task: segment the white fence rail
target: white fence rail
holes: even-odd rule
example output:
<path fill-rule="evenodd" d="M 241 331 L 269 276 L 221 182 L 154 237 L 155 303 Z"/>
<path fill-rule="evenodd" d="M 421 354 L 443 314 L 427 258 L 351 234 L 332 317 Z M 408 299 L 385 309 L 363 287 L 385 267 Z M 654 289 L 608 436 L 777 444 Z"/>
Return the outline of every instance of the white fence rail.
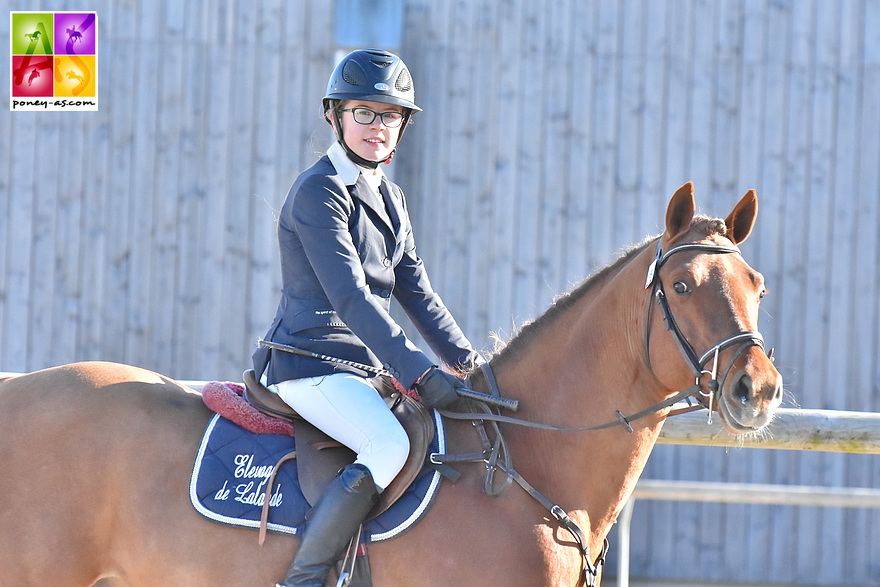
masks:
<path fill-rule="evenodd" d="M 880 413 L 828 410 L 796 409 L 778 409 L 773 422 L 763 431 L 753 437 L 742 438 L 733 436 L 724 431 L 718 417 L 714 416 L 712 424 L 707 424 L 707 413 L 703 411 L 692 412 L 666 419 L 657 443 L 666 444 L 801 450 L 870 454 L 880 454 Z"/>

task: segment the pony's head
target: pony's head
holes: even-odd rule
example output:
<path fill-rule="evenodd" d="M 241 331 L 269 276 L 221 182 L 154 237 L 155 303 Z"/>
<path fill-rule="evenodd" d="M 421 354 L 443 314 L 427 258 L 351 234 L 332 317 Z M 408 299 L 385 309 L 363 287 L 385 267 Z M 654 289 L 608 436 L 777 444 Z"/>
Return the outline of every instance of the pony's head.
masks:
<path fill-rule="evenodd" d="M 727 429 L 736 435 L 758 431 L 769 423 L 782 398 L 782 378 L 776 369 L 757 329 L 759 305 L 766 292 L 763 276 L 746 264 L 737 247 L 752 232 L 758 209 L 756 193 L 750 189 L 725 220 L 696 216 L 693 183 L 687 183 L 674 193 L 667 210 L 665 231 L 657 242 L 654 260 L 648 271 L 645 288 L 651 292 L 646 329 L 645 355 L 658 379 L 669 389 L 676 390 L 698 383 L 701 387 L 700 396 L 706 406 L 719 413 Z"/>

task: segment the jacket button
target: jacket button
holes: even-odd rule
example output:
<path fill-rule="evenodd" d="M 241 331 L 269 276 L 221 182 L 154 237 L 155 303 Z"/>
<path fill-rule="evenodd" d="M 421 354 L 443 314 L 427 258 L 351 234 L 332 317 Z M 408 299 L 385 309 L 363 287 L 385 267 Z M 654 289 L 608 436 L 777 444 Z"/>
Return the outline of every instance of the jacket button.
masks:
<path fill-rule="evenodd" d="M 387 267 L 391 267 L 392 263 L 392 260 L 388 258 L 386 258 L 383 260 L 383 264 L 387 269 Z"/>

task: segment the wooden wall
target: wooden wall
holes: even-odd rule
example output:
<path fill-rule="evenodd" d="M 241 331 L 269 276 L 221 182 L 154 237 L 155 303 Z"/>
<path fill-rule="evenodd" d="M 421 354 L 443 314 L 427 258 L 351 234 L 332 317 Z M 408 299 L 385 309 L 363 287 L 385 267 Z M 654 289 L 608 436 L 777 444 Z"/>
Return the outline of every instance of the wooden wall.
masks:
<path fill-rule="evenodd" d="M 660 231 L 667 199 L 685 181 L 694 180 L 701 209 L 723 217 L 749 187 L 757 189 L 762 206 L 755 234 L 742 248 L 750 263 L 765 274 L 771 293 L 763 304 L 761 328 L 786 379 L 789 406 L 878 411 L 880 400 L 880 0 L 404 0 L 401 54 L 411 68 L 422 108 L 389 172 L 407 193 L 419 244 L 435 285 L 476 345 L 491 349 L 491 331 L 506 339 L 518 326 L 540 314 L 557 295 L 612 259 L 620 248 Z M 279 283 L 273 218 L 295 176 L 322 153 L 330 141 L 319 107 L 335 52 L 333 3 L 322 0 L 98 0 L 87 7 L 99 13 L 99 113 L 9 112 L 8 95 L 0 96 L 0 371 L 28 371 L 77 360 L 98 359 L 135 363 L 183 379 L 235 379 L 248 364 L 253 344 L 273 317 Z M 675 580 L 858 585 L 880 585 L 880 514 L 833 509 L 639 503 L 634 520 L 633 576 Z M 880 487 L 880 465 L 875 457 L 661 446 L 649 461 L 647 477 Z M 0 0 L 0 10 L 71 10 L 83 7 L 71 2 Z M 0 18 L 0 39 L 8 36 L 9 19 Z"/>

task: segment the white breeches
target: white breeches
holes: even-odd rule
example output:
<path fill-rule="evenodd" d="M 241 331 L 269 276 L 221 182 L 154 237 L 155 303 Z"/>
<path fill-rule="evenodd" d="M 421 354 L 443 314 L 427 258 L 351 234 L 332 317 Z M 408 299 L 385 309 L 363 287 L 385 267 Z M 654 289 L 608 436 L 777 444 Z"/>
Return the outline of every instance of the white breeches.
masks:
<path fill-rule="evenodd" d="M 349 373 L 337 373 L 328 375 L 281 382 L 270 387 L 305 419 L 331 437 L 357 453 L 356 461 L 369 469 L 380 492 L 384 490 L 403 467 L 409 454 L 409 440 L 407 434 L 378 393 L 368 380 Z"/>

